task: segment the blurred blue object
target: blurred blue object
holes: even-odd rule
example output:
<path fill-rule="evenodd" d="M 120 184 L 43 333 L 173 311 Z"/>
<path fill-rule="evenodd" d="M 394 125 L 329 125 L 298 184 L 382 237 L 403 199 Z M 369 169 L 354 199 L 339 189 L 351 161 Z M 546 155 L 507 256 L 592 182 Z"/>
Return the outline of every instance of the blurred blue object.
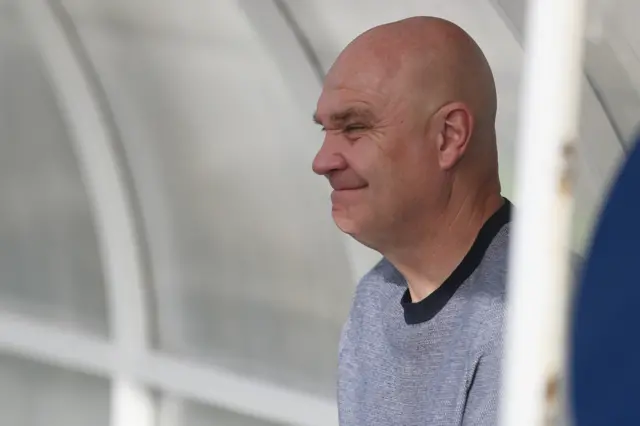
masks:
<path fill-rule="evenodd" d="M 570 375 L 572 408 L 576 426 L 640 426 L 640 179 L 640 147 L 637 142 L 613 185 L 601 215 L 591 248 L 584 265 L 577 290 L 571 334 Z"/>

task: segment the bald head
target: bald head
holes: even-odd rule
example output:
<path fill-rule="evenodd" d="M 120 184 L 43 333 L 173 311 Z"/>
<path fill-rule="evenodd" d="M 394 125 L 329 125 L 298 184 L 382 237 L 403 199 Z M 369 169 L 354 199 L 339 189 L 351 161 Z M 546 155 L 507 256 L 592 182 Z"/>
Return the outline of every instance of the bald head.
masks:
<path fill-rule="evenodd" d="M 351 42 L 339 56 L 327 74 L 314 118 L 326 131 L 325 141 L 314 161 L 314 172 L 327 176 L 334 190 L 332 198 L 334 218 L 341 229 L 374 248 L 383 244 L 387 234 L 401 239 L 401 227 L 408 226 L 408 234 L 421 221 L 428 220 L 428 216 L 441 214 L 451 199 L 486 192 L 500 193 L 495 135 L 496 91 L 492 72 L 482 51 L 470 36 L 458 26 L 446 20 L 430 17 L 415 17 L 375 27 Z"/>
<path fill-rule="evenodd" d="M 482 133 L 483 139 L 494 130 L 497 105 L 495 83 L 491 69 L 482 51 L 473 39 L 461 28 L 450 21 L 433 17 L 413 17 L 375 27 L 359 36 L 344 49 L 328 73 L 325 83 L 326 87 L 339 86 L 349 80 L 354 84 L 367 85 L 389 95 L 408 96 L 424 108 L 425 115 L 446 104 L 454 101 L 463 102 L 474 116 L 475 133 Z"/>

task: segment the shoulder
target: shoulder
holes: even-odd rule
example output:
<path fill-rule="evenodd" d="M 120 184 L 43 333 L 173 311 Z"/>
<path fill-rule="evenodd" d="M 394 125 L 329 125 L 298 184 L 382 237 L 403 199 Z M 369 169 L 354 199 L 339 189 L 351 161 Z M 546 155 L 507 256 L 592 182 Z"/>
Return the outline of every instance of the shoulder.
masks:
<path fill-rule="evenodd" d="M 356 289 L 356 299 L 384 293 L 390 290 L 397 290 L 398 287 L 406 288 L 407 284 L 404 278 L 396 268 L 384 257 L 366 274 L 362 278 L 359 282 Z"/>
<path fill-rule="evenodd" d="M 342 358 L 344 350 L 348 343 L 356 340 L 358 335 L 365 329 L 364 325 L 371 316 L 382 311 L 384 305 L 399 292 L 402 287 L 406 288 L 406 283 L 401 275 L 390 262 L 383 258 L 366 274 L 360 279 L 357 285 L 349 314 L 342 330 L 339 347 L 340 358 Z"/>
<path fill-rule="evenodd" d="M 356 319 L 368 313 L 381 311 L 383 306 L 392 298 L 395 297 L 406 289 L 406 282 L 397 269 L 387 260 L 383 258 L 366 274 L 361 278 L 357 285 L 353 299 L 349 317 L 350 321 Z"/>

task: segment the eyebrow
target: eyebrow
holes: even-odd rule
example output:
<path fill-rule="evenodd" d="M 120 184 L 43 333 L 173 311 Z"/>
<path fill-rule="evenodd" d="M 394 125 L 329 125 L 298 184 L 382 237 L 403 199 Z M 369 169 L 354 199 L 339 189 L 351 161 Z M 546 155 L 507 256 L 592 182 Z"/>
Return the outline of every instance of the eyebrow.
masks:
<path fill-rule="evenodd" d="M 373 119 L 373 113 L 368 109 L 359 108 L 351 107 L 353 108 L 348 108 L 343 111 L 337 112 L 330 115 L 329 120 L 332 123 L 343 123 L 352 119 L 357 118 L 368 120 Z M 321 125 L 323 124 L 316 111 L 313 116 L 313 121 L 317 124 Z"/>

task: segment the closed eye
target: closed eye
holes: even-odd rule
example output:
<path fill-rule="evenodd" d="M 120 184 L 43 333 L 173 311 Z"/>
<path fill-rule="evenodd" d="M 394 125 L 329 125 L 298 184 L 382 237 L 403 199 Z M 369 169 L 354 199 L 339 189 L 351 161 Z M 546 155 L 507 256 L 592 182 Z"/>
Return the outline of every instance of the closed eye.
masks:
<path fill-rule="evenodd" d="M 361 124 L 350 124 L 352 125 L 345 126 L 343 130 L 346 133 L 361 131 L 366 129 L 366 126 L 365 126 Z"/>
<path fill-rule="evenodd" d="M 344 133 L 351 133 L 365 130 L 369 127 L 363 124 L 349 124 L 351 125 L 344 126 L 341 131 Z M 324 126 L 321 126 L 320 130 L 324 133 L 324 132 L 331 131 L 340 131 L 340 129 L 338 128 L 332 128 L 328 129 Z"/>

